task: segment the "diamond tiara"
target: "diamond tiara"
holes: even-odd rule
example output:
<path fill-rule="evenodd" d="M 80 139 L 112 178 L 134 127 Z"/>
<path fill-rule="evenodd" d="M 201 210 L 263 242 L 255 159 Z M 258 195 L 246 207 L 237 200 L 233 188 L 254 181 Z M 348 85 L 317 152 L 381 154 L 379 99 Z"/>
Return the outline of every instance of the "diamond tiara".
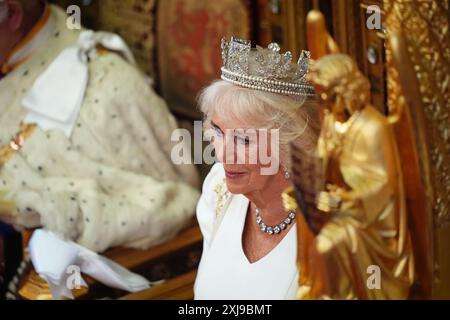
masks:
<path fill-rule="evenodd" d="M 223 65 L 221 69 L 221 78 L 237 85 L 252 89 L 282 94 L 300 96 L 315 96 L 314 88 L 309 84 L 306 78 L 310 61 L 310 51 L 302 51 L 297 64 L 292 62 L 292 54 L 288 50 L 285 54 L 280 54 L 280 46 L 276 43 L 271 43 L 266 49 L 259 46 L 252 48 L 251 41 L 232 37 L 228 42 L 224 37 L 221 44 Z"/>

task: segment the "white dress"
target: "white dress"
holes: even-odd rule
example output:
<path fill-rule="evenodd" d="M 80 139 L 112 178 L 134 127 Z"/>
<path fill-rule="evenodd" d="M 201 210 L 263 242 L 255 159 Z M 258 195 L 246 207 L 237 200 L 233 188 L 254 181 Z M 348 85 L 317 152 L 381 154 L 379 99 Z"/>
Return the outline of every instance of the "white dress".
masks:
<path fill-rule="evenodd" d="M 244 253 L 242 245 L 242 237 L 249 201 L 244 195 L 232 195 L 228 192 L 225 202 L 220 200 L 222 193 L 216 192 L 218 184 L 226 187 L 223 165 L 219 163 L 214 165 L 204 182 L 202 195 L 197 207 L 197 217 L 204 239 L 203 253 L 201 259 L 194 288 L 195 299 L 272 299 L 276 300 L 285 299 L 295 299 L 298 283 L 298 273 L 296 263 L 297 241 L 296 227 L 291 228 L 288 233 L 276 247 L 265 256 L 254 263 L 250 263 Z M 220 224 L 216 224 L 215 219 L 218 206 L 223 206 L 224 214 Z"/>

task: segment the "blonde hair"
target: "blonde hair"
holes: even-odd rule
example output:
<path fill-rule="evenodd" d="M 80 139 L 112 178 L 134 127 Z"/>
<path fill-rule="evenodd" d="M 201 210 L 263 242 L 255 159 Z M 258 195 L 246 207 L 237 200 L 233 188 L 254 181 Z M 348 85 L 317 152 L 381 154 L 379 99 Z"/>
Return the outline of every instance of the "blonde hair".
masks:
<path fill-rule="evenodd" d="M 211 119 L 215 116 L 219 117 L 225 121 L 229 120 L 244 123 L 249 127 L 257 129 L 279 129 L 279 139 L 280 150 L 286 153 L 289 153 L 289 144 L 295 141 L 297 146 L 299 146 L 307 151 L 313 149 L 316 143 L 318 132 L 318 120 L 317 103 L 315 99 L 311 98 L 296 98 L 289 96 L 240 87 L 224 80 L 216 80 L 202 91 L 198 98 L 200 109 L 204 115 L 205 128 L 211 128 Z"/>

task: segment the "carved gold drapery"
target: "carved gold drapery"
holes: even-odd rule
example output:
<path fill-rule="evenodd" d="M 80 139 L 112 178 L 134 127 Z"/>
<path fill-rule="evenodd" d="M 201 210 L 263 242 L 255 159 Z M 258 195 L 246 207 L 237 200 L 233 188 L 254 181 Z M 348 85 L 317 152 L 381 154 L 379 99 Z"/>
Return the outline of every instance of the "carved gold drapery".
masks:
<path fill-rule="evenodd" d="M 450 236 L 450 56 L 449 20 L 449 0 L 384 0 L 384 8 L 386 15 L 387 38 L 386 49 L 388 84 L 388 105 L 398 140 L 402 141 L 401 156 L 404 164 L 406 190 L 415 237 L 415 257 L 421 260 L 418 264 L 418 284 L 421 288 L 421 296 L 438 298 L 450 296 L 450 260 L 448 256 Z"/>

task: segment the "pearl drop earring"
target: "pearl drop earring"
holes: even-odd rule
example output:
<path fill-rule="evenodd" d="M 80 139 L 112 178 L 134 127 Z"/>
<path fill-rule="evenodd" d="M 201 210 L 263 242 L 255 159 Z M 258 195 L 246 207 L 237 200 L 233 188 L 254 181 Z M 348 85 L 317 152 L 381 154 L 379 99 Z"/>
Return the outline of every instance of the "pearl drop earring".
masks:
<path fill-rule="evenodd" d="M 288 167 L 284 167 L 284 176 L 286 179 L 290 179 L 291 177 L 291 176 L 287 168 Z"/>

